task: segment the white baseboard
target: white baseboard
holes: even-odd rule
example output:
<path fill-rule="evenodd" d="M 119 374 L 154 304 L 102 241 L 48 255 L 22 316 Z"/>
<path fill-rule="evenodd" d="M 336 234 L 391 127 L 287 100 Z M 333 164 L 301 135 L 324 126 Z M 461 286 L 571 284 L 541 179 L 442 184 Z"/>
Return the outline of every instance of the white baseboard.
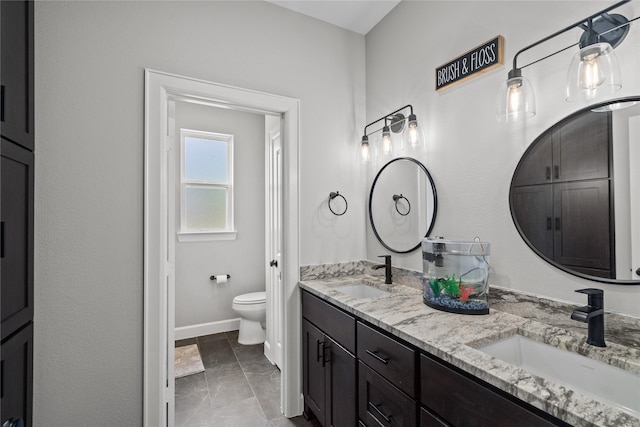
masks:
<path fill-rule="evenodd" d="M 229 319 L 220 321 L 175 328 L 174 332 L 175 336 L 175 340 L 179 340 L 191 338 L 225 332 L 237 330 L 239 329 L 240 322 L 240 318 L 233 319 Z"/>

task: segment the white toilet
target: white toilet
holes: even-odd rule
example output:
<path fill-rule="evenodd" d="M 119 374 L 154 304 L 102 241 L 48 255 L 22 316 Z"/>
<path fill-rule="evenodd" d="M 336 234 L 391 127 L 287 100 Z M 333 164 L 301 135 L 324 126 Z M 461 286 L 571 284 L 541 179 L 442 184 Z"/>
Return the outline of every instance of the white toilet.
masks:
<path fill-rule="evenodd" d="M 239 295 L 233 299 L 232 308 L 241 318 L 240 323 L 238 341 L 239 344 L 247 345 L 262 344 L 265 340 L 265 334 L 260 323 L 265 321 L 266 317 L 266 291 L 256 292 Z"/>

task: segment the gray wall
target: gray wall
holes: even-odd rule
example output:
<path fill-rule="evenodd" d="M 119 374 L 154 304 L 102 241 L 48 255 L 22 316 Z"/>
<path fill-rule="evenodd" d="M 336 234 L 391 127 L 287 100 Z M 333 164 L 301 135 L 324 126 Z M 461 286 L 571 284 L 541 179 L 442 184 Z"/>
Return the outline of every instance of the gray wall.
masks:
<path fill-rule="evenodd" d="M 508 203 L 509 184 L 516 166 L 526 147 L 547 128 L 587 104 L 565 102 L 566 74 L 575 49 L 570 49 L 542 62 L 523 69 L 523 73 L 531 82 L 536 93 L 537 116 L 522 123 L 503 124 L 496 121 L 495 107 L 498 88 L 504 84 L 514 56 L 518 50 L 605 7 L 608 2 L 551 2 L 537 1 L 493 2 L 403 1 L 378 25 L 366 37 L 367 117 L 372 120 L 405 104 L 412 103 L 418 118 L 427 131 L 427 150 L 417 155 L 434 177 L 438 194 L 438 215 L 432 235 L 471 239 L 477 236 L 491 243 L 491 260 L 490 283 L 497 285 L 576 303 L 585 303 L 584 296 L 574 293 L 576 289 L 595 286 L 605 290 L 605 306 L 609 310 L 640 316 L 640 287 L 601 284 L 581 279 L 555 269 L 533 253 L 520 237 L 511 219 Z M 440 92 L 435 92 L 434 68 L 501 34 L 505 37 L 504 66 Z M 640 26 L 633 23 L 627 38 L 616 50 L 622 69 L 623 87 L 615 96 L 640 95 Z M 519 67 L 578 41 L 582 31 L 575 29 L 519 56 Z M 422 271 L 420 253 L 394 256 L 394 264 Z M 367 259 L 375 260 L 382 249 L 371 232 L 367 230 Z M 640 16 L 640 3 L 632 2 L 615 11 L 631 18 Z M 369 170 L 369 183 L 375 170 Z M 398 43 L 399 36 L 407 44 Z"/>
<path fill-rule="evenodd" d="M 265 127 L 265 115 L 211 107 L 179 101 L 176 105 L 176 153 L 179 153 L 180 140 L 179 135 L 180 128 L 222 133 L 234 135 L 234 197 L 235 227 L 238 233 L 234 241 L 176 242 L 175 253 L 176 258 L 175 317 L 176 328 L 221 321 L 237 318 L 231 307 L 233 298 L 239 294 L 265 290 Z M 213 273 L 231 274 L 231 280 L 225 284 L 217 284 L 209 279 Z M 179 189 L 180 157 L 176 155 L 176 189 Z M 176 230 L 180 229 L 180 205 L 176 202 Z M 176 201 L 180 201 L 180 192 L 176 191 Z"/>
<path fill-rule="evenodd" d="M 142 417 L 143 261 L 143 71 L 145 67 L 301 99 L 300 164 L 300 265 L 363 259 L 381 254 L 371 235 L 365 239 L 365 192 L 368 185 L 357 156 L 363 124 L 410 102 L 427 128 L 429 149 L 419 157 L 432 172 L 438 186 L 439 214 L 434 234 L 449 236 L 480 236 L 492 243 L 493 281 L 501 285 L 577 302 L 572 289 L 592 284 L 558 272 L 532 254 L 512 227 L 506 200 L 510 178 L 524 147 L 546 128 L 579 107 L 556 100 L 562 92 L 569 53 L 530 69 L 528 76 L 537 87 L 539 115 L 525 126 L 500 126 L 494 121 L 495 95 L 508 70 L 506 66 L 439 94 L 433 90 L 433 68 L 500 33 L 507 39 L 505 62 L 509 62 L 516 50 L 604 6 L 602 2 L 424 2 L 404 1 L 369 34 L 366 38 L 264 2 L 178 2 L 44 1 L 36 3 L 36 200 L 34 418 L 36 427 L 139 425 Z M 623 60 L 625 85 L 621 95 L 639 94 L 638 25 L 616 51 Z M 640 306 L 638 288 L 606 286 L 608 308 L 635 314 Z M 330 191 L 339 191 L 349 199 L 349 213 L 337 218 L 328 212 L 326 199 Z M 416 257 L 395 257 L 395 263 L 420 270 Z"/>
<path fill-rule="evenodd" d="M 356 159 L 358 135 L 364 122 L 364 37 L 264 2 L 44 1 L 35 4 L 36 165 L 34 419 L 36 427 L 134 426 L 142 422 L 143 331 L 144 67 L 300 99 L 300 234 L 300 264 L 364 259 L 364 185 Z M 329 217 L 325 200 L 330 192 L 338 189 L 351 200 L 349 213 L 338 219 Z"/>

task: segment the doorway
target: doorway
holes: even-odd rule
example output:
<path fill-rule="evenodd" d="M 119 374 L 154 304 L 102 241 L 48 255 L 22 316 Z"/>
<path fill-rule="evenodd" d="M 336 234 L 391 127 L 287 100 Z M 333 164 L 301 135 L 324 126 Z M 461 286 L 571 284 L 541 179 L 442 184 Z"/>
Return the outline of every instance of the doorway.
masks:
<path fill-rule="evenodd" d="M 171 242 L 175 234 L 175 226 L 168 215 L 173 185 L 169 181 L 169 153 L 173 127 L 171 111 L 176 98 L 228 108 L 243 109 L 282 117 L 281 131 L 277 137 L 281 145 L 282 185 L 280 221 L 282 240 L 279 255 L 272 260 L 278 262 L 278 279 L 280 283 L 282 312 L 279 342 L 274 339 L 281 346 L 282 394 L 282 410 L 286 417 L 302 414 L 300 350 L 300 299 L 297 283 L 299 278 L 298 239 L 298 158 L 299 100 L 145 69 L 145 183 L 144 254 L 144 380 L 143 425 L 148 426 L 173 426 L 173 367 L 175 275 L 175 256 Z"/>

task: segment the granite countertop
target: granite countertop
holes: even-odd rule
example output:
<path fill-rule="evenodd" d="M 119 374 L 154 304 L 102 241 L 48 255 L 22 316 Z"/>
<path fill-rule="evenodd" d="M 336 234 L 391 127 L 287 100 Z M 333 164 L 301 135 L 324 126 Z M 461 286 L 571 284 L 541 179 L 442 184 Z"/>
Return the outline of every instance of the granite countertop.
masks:
<path fill-rule="evenodd" d="M 640 427 L 640 417 L 574 391 L 495 358 L 474 348 L 493 341 L 516 334 L 530 337 L 613 365 L 640 375 L 640 320 L 624 316 L 606 313 L 605 349 L 586 344 L 586 326 L 570 319 L 571 305 L 544 299 L 499 288 L 490 288 L 490 314 L 473 316 L 449 313 L 430 308 L 422 302 L 422 292 L 415 280 L 400 277 L 398 281 L 405 284 L 384 285 L 379 277 L 364 274 L 345 277 L 325 277 L 308 275 L 299 283 L 300 287 L 327 301 L 408 342 L 572 425 L 585 426 Z M 337 285 L 361 281 L 391 291 L 390 295 L 373 298 L 356 299 L 334 289 Z"/>

